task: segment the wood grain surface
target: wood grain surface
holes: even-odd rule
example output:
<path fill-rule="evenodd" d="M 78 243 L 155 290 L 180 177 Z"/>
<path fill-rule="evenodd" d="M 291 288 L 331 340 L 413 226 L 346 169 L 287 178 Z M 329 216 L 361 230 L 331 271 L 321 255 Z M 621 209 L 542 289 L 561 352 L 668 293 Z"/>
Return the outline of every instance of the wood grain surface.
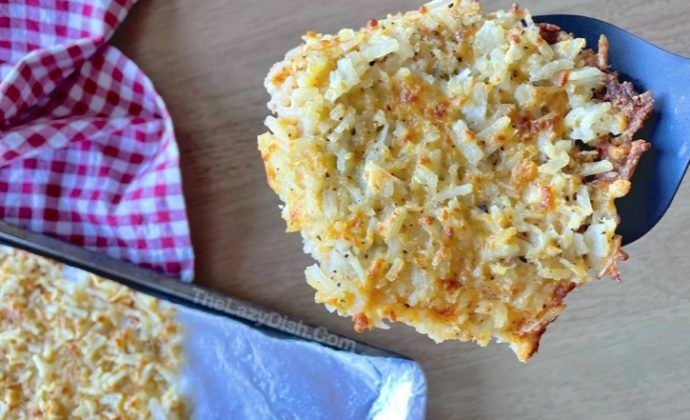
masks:
<path fill-rule="evenodd" d="M 351 322 L 330 314 L 321 306 L 313 303 L 313 292 L 303 279 L 303 269 L 312 262 L 302 252 L 299 235 L 285 234 L 277 199 L 267 186 L 255 141 L 267 112 L 262 81 L 271 64 L 300 42 L 300 35 L 309 30 L 334 32 L 343 27 L 361 27 L 368 19 L 420 6 L 420 0 L 140 0 L 116 36 L 115 43 L 144 69 L 166 101 L 175 122 L 182 158 L 182 167 L 194 245 L 198 257 L 196 282 L 354 337 Z M 632 258 L 622 266 L 624 284 L 602 281 L 575 292 L 566 300 L 569 306 L 562 317 L 545 334 L 539 354 L 527 365 L 520 364 L 506 346 L 494 344 L 483 350 L 471 344 L 449 343 L 438 345 L 402 326 L 366 333 L 355 338 L 402 353 L 421 362 L 429 382 L 428 418 L 489 419 L 501 418 L 522 419 L 635 419 L 690 418 L 690 233 L 690 181 L 684 184 L 667 216 L 651 234 L 626 249 Z M 616 24 L 674 52 L 690 57 L 690 2 L 683 0 L 567 0 L 530 1 L 521 3 L 535 14 L 559 12 L 590 15 Z M 510 7 L 510 0 L 483 2 L 486 10 Z"/>

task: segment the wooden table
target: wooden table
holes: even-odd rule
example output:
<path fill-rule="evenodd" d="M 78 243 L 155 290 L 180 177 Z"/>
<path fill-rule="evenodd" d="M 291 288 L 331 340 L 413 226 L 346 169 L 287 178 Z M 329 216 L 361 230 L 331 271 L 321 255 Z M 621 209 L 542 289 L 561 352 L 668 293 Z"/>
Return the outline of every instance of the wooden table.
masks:
<path fill-rule="evenodd" d="M 285 234 L 274 194 L 267 188 L 255 137 L 264 130 L 261 122 L 267 114 L 262 80 L 270 65 L 299 42 L 300 35 L 308 30 L 332 32 L 342 27 L 361 27 L 369 18 L 385 16 L 387 12 L 416 8 L 421 0 L 141 0 L 117 34 L 115 43 L 144 69 L 165 99 L 175 122 L 181 152 L 183 177 L 197 259 L 197 282 L 353 337 L 351 321 L 328 314 L 324 308 L 313 303 L 313 292 L 303 279 L 303 271 L 311 260 L 302 254 L 300 237 Z M 624 284 L 603 281 L 573 293 L 568 299 L 569 308 L 544 337 L 541 351 L 528 366 L 520 364 L 503 344 L 480 349 L 471 344 L 451 343 L 437 345 L 404 326 L 363 334 L 356 338 L 412 356 L 424 366 L 429 382 L 428 417 L 479 419 L 510 418 L 690 418 L 690 260 L 687 256 L 690 237 L 690 183 L 685 183 L 668 215 L 651 234 L 626 249 L 632 257 L 623 267 Z M 534 14 L 558 12 L 593 15 L 627 29 L 678 54 L 690 55 L 690 3 L 685 0 L 552 0 L 548 2 L 524 1 Z M 484 1 L 485 10 L 510 7 L 510 1 Z"/>

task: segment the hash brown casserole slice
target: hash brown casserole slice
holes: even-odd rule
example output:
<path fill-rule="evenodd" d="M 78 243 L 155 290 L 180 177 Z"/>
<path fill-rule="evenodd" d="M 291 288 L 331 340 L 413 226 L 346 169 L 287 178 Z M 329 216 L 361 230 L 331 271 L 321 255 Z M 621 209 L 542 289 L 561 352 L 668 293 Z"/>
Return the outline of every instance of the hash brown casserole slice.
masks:
<path fill-rule="evenodd" d="M 265 84 L 271 96 L 268 132 L 258 138 L 269 184 L 283 201 L 282 212 L 289 232 L 302 232 L 306 251 L 319 262 L 306 270 L 307 281 L 316 291 L 316 301 L 353 320 L 356 331 L 387 326 L 386 321 L 404 322 L 437 341 L 455 339 L 487 345 L 493 337 L 510 344 L 520 361 L 526 361 L 537 351 L 542 334 L 564 309 L 563 299 L 574 287 L 607 275 L 618 279 L 617 261 L 625 258 L 616 229 L 620 221 L 613 200 L 627 195 L 635 165 L 649 144 L 632 138 L 653 109 L 651 93 L 638 95 L 629 83 L 620 83 L 607 64 L 608 41 L 602 36 L 597 54 L 586 48 L 585 41 L 565 33 L 553 25 L 535 24 L 528 11 L 515 6 L 509 11 L 483 15 L 476 0 L 436 0 L 415 11 L 371 21 L 359 31 L 341 30 L 337 35 L 305 34 L 302 43 L 271 69 Z"/>

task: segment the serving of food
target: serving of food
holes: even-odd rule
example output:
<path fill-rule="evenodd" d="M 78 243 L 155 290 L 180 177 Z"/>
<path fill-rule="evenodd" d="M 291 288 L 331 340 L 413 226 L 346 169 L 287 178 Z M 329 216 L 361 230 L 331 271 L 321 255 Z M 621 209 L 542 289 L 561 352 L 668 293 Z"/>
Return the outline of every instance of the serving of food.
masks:
<path fill-rule="evenodd" d="M 182 332 L 173 307 L 111 281 L 93 276 L 70 280 L 64 279 L 63 265 L 22 251 L 3 249 L 0 259 L 0 418 L 124 418 L 161 418 L 170 419 L 187 417 L 187 409 L 178 386 L 178 376 L 182 360 Z"/>
<path fill-rule="evenodd" d="M 272 68 L 264 84 L 270 93 L 268 131 L 258 138 L 269 184 L 280 197 L 288 231 L 302 233 L 306 251 L 319 262 L 306 270 L 307 281 L 316 291 L 316 300 L 331 310 L 353 319 L 356 331 L 387 326 L 387 321 L 400 321 L 437 340 L 472 340 L 485 347 L 493 338 L 509 344 L 520 360 L 525 362 L 536 352 L 545 329 L 563 310 L 565 296 L 578 286 L 606 276 L 619 279 L 617 263 L 626 258 L 616 231 L 620 220 L 613 200 L 627 195 L 638 160 L 650 144 L 634 137 L 652 111 L 654 101 L 650 93 L 638 94 L 630 83 L 623 83 L 607 63 L 608 41 L 602 36 L 596 53 L 585 42 L 553 25 L 534 23 L 528 11 L 518 7 L 485 15 L 475 0 L 436 0 L 415 11 L 370 21 L 362 30 L 341 30 L 337 35 L 305 34 L 303 42 Z"/>

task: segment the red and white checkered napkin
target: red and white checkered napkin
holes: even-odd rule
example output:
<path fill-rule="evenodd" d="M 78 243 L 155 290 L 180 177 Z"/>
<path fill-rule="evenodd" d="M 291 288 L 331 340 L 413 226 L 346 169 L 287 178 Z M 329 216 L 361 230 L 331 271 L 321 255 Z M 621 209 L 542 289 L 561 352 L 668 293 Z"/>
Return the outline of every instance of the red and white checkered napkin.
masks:
<path fill-rule="evenodd" d="M 181 185 L 178 156 L 171 120 L 164 103 L 142 71 L 118 50 L 106 43 L 135 1 L 129 0 L 0 0 L 0 218 L 12 224 L 43 233 L 190 281 L 193 275 L 194 260 Z"/>

